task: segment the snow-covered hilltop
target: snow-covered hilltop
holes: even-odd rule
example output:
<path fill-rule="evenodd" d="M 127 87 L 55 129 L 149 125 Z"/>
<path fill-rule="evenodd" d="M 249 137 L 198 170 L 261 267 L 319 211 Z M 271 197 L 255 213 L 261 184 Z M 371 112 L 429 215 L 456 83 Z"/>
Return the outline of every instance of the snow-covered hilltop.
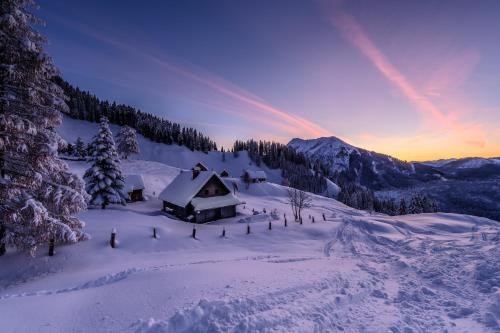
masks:
<path fill-rule="evenodd" d="M 425 164 L 432 166 L 447 169 L 468 169 L 479 168 L 488 165 L 500 165 L 500 157 L 496 158 L 486 158 L 470 157 L 472 158 L 450 159 L 433 161 L 423 162 L 420 163 Z"/>
<path fill-rule="evenodd" d="M 222 157 L 223 153 L 219 151 L 211 151 L 207 153 L 199 151 L 192 151 L 186 147 L 175 144 L 169 145 L 154 142 L 146 138 L 140 134 L 136 134 L 139 145 L 140 153 L 130 157 L 135 159 L 159 162 L 174 167 L 184 169 L 191 169 L 196 163 L 201 162 L 207 166 L 210 170 L 220 172 L 225 169 L 233 176 L 238 177 L 242 174 L 244 169 L 257 170 L 264 170 L 270 181 L 280 184 L 282 180 L 279 169 L 270 169 L 263 165 L 257 167 L 248 157 L 246 152 L 241 152 L 237 158 L 231 153 L 225 153 L 224 162 Z M 80 137 L 87 143 L 91 141 L 92 136 L 97 132 L 98 124 L 90 122 L 73 119 L 65 116 L 64 120 L 58 131 L 63 138 L 69 142 L 74 142 Z M 110 124 L 110 127 L 115 136 L 119 132 L 120 126 Z"/>
<path fill-rule="evenodd" d="M 351 152 L 359 153 L 358 149 L 335 137 L 324 137 L 322 138 L 307 140 L 296 138 L 292 139 L 288 144 L 290 146 L 296 149 L 296 150 L 322 162 L 329 167 L 331 171 L 336 172 L 344 171 L 349 169 L 349 159 Z"/>

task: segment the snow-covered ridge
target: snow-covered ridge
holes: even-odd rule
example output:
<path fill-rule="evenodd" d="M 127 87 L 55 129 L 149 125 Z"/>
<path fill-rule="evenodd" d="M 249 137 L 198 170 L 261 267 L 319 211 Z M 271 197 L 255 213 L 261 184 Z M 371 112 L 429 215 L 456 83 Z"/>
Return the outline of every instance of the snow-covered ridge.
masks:
<path fill-rule="evenodd" d="M 471 158 L 451 159 L 433 161 L 419 162 L 422 164 L 443 168 L 466 169 L 475 168 L 479 168 L 485 165 L 491 164 L 492 165 L 500 165 L 500 158 L 486 158 L 475 157 Z"/>
<path fill-rule="evenodd" d="M 140 150 L 140 154 L 133 155 L 129 158 L 134 159 L 159 162 L 171 166 L 183 169 L 191 169 L 196 163 L 201 162 L 210 169 L 219 173 L 226 168 L 231 176 L 239 177 L 242 173 L 244 169 L 255 170 L 265 170 L 269 180 L 276 183 L 281 183 L 282 179 L 280 174 L 280 170 L 267 168 L 264 164 L 258 167 L 251 161 L 246 152 L 241 152 L 237 159 L 230 153 L 225 153 L 226 162 L 222 161 L 222 152 L 208 152 L 208 154 L 198 151 L 192 151 L 183 146 L 173 145 L 169 145 L 153 142 L 139 134 L 137 136 Z M 69 142 L 74 142 L 79 136 L 87 143 L 91 141 L 92 137 L 97 133 L 97 128 L 98 124 L 80 120 L 64 117 L 62 125 L 57 130 L 62 137 Z M 110 128 L 115 137 L 119 131 L 120 126 L 111 124 Z"/>
<path fill-rule="evenodd" d="M 349 157 L 352 152 L 358 152 L 358 149 L 333 136 L 331 137 L 322 137 L 322 138 L 306 140 L 297 138 L 293 139 L 287 144 L 295 149 L 295 150 L 315 159 L 321 161 L 326 165 L 330 167 L 332 171 L 341 171 L 349 168 Z"/>

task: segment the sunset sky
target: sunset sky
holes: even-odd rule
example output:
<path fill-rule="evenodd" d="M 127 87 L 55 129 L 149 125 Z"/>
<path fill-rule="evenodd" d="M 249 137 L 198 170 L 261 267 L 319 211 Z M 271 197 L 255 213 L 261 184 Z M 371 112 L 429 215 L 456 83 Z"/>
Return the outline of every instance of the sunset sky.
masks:
<path fill-rule="evenodd" d="M 500 1 L 295 1 L 291 0 L 213 1 L 99 1 L 88 0 L 82 1 L 42 0 L 37 14 L 47 22 L 41 30 L 49 38 L 48 50 L 66 80 L 105 99 L 115 100 L 187 125 L 197 127 L 227 148 L 236 139 L 257 138 L 287 142 L 294 137 L 311 138 L 333 135 L 359 147 L 392 155 L 405 160 L 425 160 L 454 157 L 479 156 L 487 157 L 500 156 Z"/>

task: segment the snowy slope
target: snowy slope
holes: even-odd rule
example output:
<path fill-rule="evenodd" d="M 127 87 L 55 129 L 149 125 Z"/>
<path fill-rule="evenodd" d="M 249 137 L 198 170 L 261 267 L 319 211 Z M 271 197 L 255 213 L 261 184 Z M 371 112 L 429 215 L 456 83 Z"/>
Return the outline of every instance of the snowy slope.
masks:
<path fill-rule="evenodd" d="M 462 169 L 479 168 L 485 165 L 500 165 L 500 158 L 480 158 L 476 157 L 474 158 L 470 158 L 452 159 L 432 161 L 424 162 L 420 162 L 420 163 L 441 168 L 448 169 Z"/>
<path fill-rule="evenodd" d="M 132 156 L 131 159 L 135 159 L 160 162 L 174 167 L 186 169 L 191 169 L 196 163 L 201 162 L 211 170 L 218 172 L 227 169 L 231 176 L 239 177 L 242 173 L 243 169 L 258 170 L 264 170 L 268 176 L 269 180 L 276 183 L 281 183 L 280 170 L 272 170 L 263 165 L 257 167 L 249 158 L 246 152 L 241 152 L 237 159 L 230 153 L 226 153 L 226 162 L 222 161 L 222 152 L 210 152 L 207 154 L 197 151 L 192 151 L 183 146 L 173 145 L 167 145 L 160 143 L 155 143 L 141 135 L 137 135 L 140 149 L 140 154 Z M 57 129 L 60 135 L 68 142 L 73 142 L 80 136 L 87 144 L 97 132 L 98 124 L 80 120 L 64 117 L 62 125 Z M 119 130 L 119 126 L 115 125 L 109 125 L 115 137 Z"/>
<path fill-rule="evenodd" d="M 193 226 L 160 213 L 161 203 L 152 197 L 152 192 L 167 185 L 180 170 L 160 163 L 139 160 L 126 162 L 123 167 L 127 174 L 143 174 L 150 200 L 104 210 L 91 210 L 81 214 L 93 239 L 75 245 L 58 247 L 56 256 L 48 258 L 44 247 L 36 259 L 11 251 L 1 258 L 0 283 L 0 326 L 4 332 L 333 332 L 497 332 L 500 328 L 500 229 L 498 223 L 483 218 L 451 214 L 426 214 L 391 217 L 354 210 L 328 198 L 313 196 L 312 206 L 304 212 L 304 225 L 290 221 L 291 213 L 286 196 L 287 187 L 271 183 L 253 184 L 247 189 L 240 183 L 238 197 L 247 203 L 239 207 L 237 217 L 197 226 L 198 240 L 189 238 Z M 107 243 L 112 228 L 118 229 L 119 248 L 111 249 Z M 72 169 L 80 173 L 86 168 L 85 162 L 71 162 Z M 158 228 L 160 239 L 152 239 L 152 227 Z M 228 234 L 226 238 L 219 237 L 223 226 Z M 246 235 L 246 224 L 251 225 L 251 235 Z M 287 217 L 288 227 L 284 227 L 283 213 Z M 262 213 L 253 216 L 252 210 Z M 268 230 L 269 220 L 273 230 Z"/>
<path fill-rule="evenodd" d="M 321 161 L 326 165 L 330 167 L 331 171 L 335 172 L 347 170 L 349 167 L 349 156 L 354 152 L 359 153 L 358 149 L 335 137 L 323 137 L 317 139 L 305 140 L 297 138 L 291 140 L 288 145 L 292 147 L 297 151 L 303 153 L 307 156 L 312 157 Z"/>
<path fill-rule="evenodd" d="M 314 161 L 319 161 L 330 170 L 330 175 L 336 179 L 346 179 L 360 184 L 374 190 L 408 187 L 412 186 L 424 180 L 431 180 L 438 179 L 442 176 L 433 167 L 421 164 L 404 162 L 390 156 L 355 147 L 335 137 L 321 137 L 323 138 L 305 140 L 296 138 L 290 141 L 288 145 L 307 156 Z"/>

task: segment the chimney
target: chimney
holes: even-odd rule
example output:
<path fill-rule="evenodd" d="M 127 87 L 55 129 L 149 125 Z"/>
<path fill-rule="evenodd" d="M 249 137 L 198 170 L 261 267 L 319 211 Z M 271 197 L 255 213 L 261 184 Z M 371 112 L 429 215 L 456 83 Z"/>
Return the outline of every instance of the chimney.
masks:
<path fill-rule="evenodd" d="M 192 170 L 192 179 L 195 179 L 200 173 L 200 168 L 198 167 L 194 167 Z"/>

